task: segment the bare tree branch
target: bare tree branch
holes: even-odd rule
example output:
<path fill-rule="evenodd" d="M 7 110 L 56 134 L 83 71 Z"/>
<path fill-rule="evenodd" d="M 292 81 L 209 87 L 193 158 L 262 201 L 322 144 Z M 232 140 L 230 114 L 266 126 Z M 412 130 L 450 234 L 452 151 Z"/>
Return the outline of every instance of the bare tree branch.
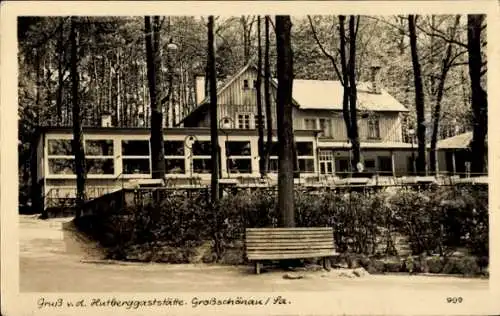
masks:
<path fill-rule="evenodd" d="M 379 17 L 369 16 L 365 16 L 363 17 L 368 18 L 376 21 L 381 22 L 395 29 L 400 32 L 400 33 L 405 35 L 408 36 L 410 35 L 408 31 L 405 29 L 401 27 L 383 19 L 377 18 Z"/>
<path fill-rule="evenodd" d="M 308 18 L 312 32 L 313 32 L 313 36 L 320 49 L 323 53 L 325 56 L 329 58 L 342 85 L 344 86 L 346 83 L 343 81 L 342 76 L 334 58 L 333 55 L 326 51 L 324 47 L 321 43 L 317 35 L 312 19 L 310 15 L 308 15 Z"/>
<path fill-rule="evenodd" d="M 432 31 L 427 30 L 419 25 L 416 25 L 417 29 L 418 29 L 425 34 L 429 36 L 434 36 L 443 40 L 447 42 L 447 43 L 451 43 L 455 44 L 464 48 L 467 48 L 467 45 L 464 43 L 454 39 L 455 38 L 450 38 L 446 36 L 446 34 L 441 31 L 437 29 L 433 29 Z"/>

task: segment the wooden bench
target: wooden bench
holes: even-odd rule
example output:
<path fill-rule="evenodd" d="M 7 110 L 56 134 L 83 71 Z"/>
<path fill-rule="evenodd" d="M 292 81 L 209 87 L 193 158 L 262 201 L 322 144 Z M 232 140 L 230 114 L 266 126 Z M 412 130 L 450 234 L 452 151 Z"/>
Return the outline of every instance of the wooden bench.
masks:
<path fill-rule="evenodd" d="M 246 228 L 245 242 L 247 258 L 255 263 L 255 272 L 259 275 L 261 266 L 261 261 L 266 260 L 298 259 L 309 258 L 322 258 L 324 267 L 328 269 L 330 265 L 330 261 L 326 258 L 335 255 L 335 250 L 333 234 L 333 229 L 330 227 L 315 227 L 309 228 L 302 227 L 298 228 Z"/>

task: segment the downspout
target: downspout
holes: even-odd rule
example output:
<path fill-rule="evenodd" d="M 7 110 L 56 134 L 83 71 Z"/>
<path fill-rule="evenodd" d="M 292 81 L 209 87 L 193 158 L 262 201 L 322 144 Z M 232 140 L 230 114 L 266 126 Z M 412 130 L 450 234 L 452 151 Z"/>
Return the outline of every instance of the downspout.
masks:
<path fill-rule="evenodd" d="M 319 150 L 320 150 L 318 146 L 319 142 L 319 132 L 315 131 L 315 143 L 316 149 L 315 153 L 316 171 L 318 182 L 320 179 L 320 169 L 319 154 Z"/>

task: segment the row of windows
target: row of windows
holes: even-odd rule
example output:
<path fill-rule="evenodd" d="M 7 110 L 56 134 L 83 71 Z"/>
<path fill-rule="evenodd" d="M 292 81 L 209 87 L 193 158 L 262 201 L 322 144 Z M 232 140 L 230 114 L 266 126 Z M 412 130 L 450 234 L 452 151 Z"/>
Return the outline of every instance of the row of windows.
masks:
<path fill-rule="evenodd" d="M 114 174 L 114 161 L 111 159 L 86 159 L 86 168 L 88 174 L 97 175 L 105 175 Z M 133 159 L 123 159 L 123 174 L 150 174 L 150 159 L 131 158 Z M 49 170 L 50 174 L 63 174 L 70 175 L 74 174 L 74 159 L 54 158 L 49 158 Z M 237 158 L 229 158 L 226 160 L 228 173 L 234 174 L 237 173 L 253 173 L 252 169 L 251 158 L 235 159 Z M 185 159 L 170 158 L 165 160 L 166 170 L 166 174 L 183 174 L 186 172 L 185 163 Z M 210 173 L 212 166 L 210 158 L 193 158 L 192 163 L 193 173 L 201 174 L 206 173 Z M 298 158 L 298 168 L 300 172 L 314 172 L 314 158 Z M 277 157 L 271 157 L 270 164 L 270 172 L 278 172 L 278 161 Z"/>
<path fill-rule="evenodd" d="M 115 173 L 113 150 L 113 140 L 85 140 L 86 168 L 88 174 L 100 174 L 107 175 Z M 121 154 L 122 162 L 122 174 L 150 174 L 150 151 L 149 140 L 123 140 Z M 74 156 L 72 155 L 71 140 L 63 139 L 49 139 L 48 144 L 48 162 L 50 174 L 74 174 Z M 227 168 L 229 173 L 252 173 L 252 167 L 251 146 L 249 141 L 230 141 L 225 143 L 225 151 L 227 158 Z M 185 147 L 183 141 L 164 141 L 166 172 L 170 174 L 181 174 L 186 172 L 185 159 Z M 195 141 L 187 156 L 192 158 L 192 167 L 193 173 L 210 173 L 212 167 L 211 162 L 211 141 Z M 298 158 L 298 167 L 301 172 L 314 172 L 313 142 L 296 142 L 296 150 Z M 277 170 L 278 147 L 275 141 L 271 145 L 271 170 Z"/>
<path fill-rule="evenodd" d="M 256 115 L 249 113 L 238 113 L 236 116 L 236 121 L 238 130 L 239 129 L 247 129 L 258 128 L 258 115 Z M 266 119 L 265 115 L 262 115 L 262 120 L 263 128 L 266 128 Z M 253 121 L 252 123 L 252 119 L 253 117 Z"/>
<path fill-rule="evenodd" d="M 328 137 L 333 137 L 332 120 L 327 118 L 304 118 L 304 128 L 307 130 L 322 130 L 323 136 Z M 378 118 L 370 118 L 368 121 L 368 132 L 367 139 L 380 139 L 380 124 Z"/>
<path fill-rule="evenodd" d="M 113 156 L 113 140 L 87 140 L 85 143 L 85 152 L 87 156 Z M 131 141 L 122 141 L 122 150 L 121 154 L 124 156 L 149 156 L 150 152 L 149 140 L 133 140 Z M 72 156 L 71 140 L 52 139 L 48 141 L 48 154 L 50 156 Z M 251 155 L 251 147 L 249 141 L 230 141 L 226 143 L 226 153 L 230 155 L 241 156 Z M 184 156 L 185 152 L 184 141 L 164 141 L 164 151 L 166 156 Z M 192 147 L 192 155 L 211 155 L 211 141 L 195 141 Z M 296 142 L 297 156 L 313 156 L 313 142 Z M 271 156 L 278 156 L 278 149 L 277 142 L 271 142 Z M 96 145 L 100 143 L 100 147 Z"/>
<path fill-rule="evenodd" d="M 245 79 L 244 81 L 243 79 L 243 89 L 249 89 L 249 81 Z M 257 80 L 253 80 L 253 88 L 256 89 L 257 87 Z"/>
<path fill-rule="evenodd" d="M 346 172 L 350 172 L 351 168 L 350 163 L 348 158 L 334 158 L 333 151 L 329 150 L 322 150 L 319 154 L 319 170 L 321 174 L 333 174 L 335 169 L 339 173 Z M 377 157 L 379 166 L 377 171 L 384 172 L 392 172 L 392 162 L 391 157 L 383 156 Z M 373 171 L 376 167 L 375 159 L 364 159 L 364 166 L 366 171 Z"/>

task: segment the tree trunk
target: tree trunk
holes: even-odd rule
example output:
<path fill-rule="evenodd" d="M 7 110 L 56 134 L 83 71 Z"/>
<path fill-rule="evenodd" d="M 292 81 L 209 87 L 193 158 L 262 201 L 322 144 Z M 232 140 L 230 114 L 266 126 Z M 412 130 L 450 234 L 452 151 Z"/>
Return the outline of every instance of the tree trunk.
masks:
<path fill-rule="evenodd" d="M 165 162 L 163 140 L 162 113 L 160 103 L 159 92 L 158 88 L 160 87 L 158 72 L 160 64 L 159 16 L 153 17 L 153 23 L 151 23 L 151 18 L 148 16 L 145 17 L 146 47 L 146 55 L 148 78 L 150 96 L 151 118 L 151 134 L 150 138 L 151 146 L 152 176 L 153 179 L 163 179 L 165 174 Z"/>
<path fill-rule="evenodd" d="M 77 191 L 76 194 L 76 217 L 80 217 L 85 199 L 85 160 L 80 113 L 79 94 L 79 84 L 78 61 L 78 32 L 76 28 L 76 17 L 71 17 L 71 31 L 70 35 L 71 47 L 71 69 L 72 91 L 72 103 L 73 107 L 72 111 L 73 123 L 73 138 L 72 147 L 75 158 L 75 167 Z"/>
<path fill-rule="evenodd" d="M 416 25 L 415 27 L 416 20 L 416 16 L 412 15 L 409 15 L 409 21 L 410 43 L 414 77 L 415 93 L 415 101 L 417 121 L 418 154 L 416 164 L 417 172 L 420 176 L 426 173 L 426 151 L 425 128 L 426 130 L 424 112 L 424 96 L 421 72 L 417 47 Z"/>
<path fill-rule="evenodd" d="M 278 206 L 281 216 L 281 227 L 295 227 L 294 208 L 294 186 L 293 173 L 294 159 L 293 150 L 294 144 L 292 108 L 293 62 L 293 54 L 291 46 L 291 28 L 292 24 L 289 16 L 276 16 L 276 33 L 277 55 L 277 76 L 278 80 L 277 103 L 277 114 L 279 158 L 278 197 Z"/>
<path fill-rule="evenodd" d="M 31 159 L 30 164 L 31 186 L 31 198 L 32 208 L 35 213 L 41 210 L 41 215 L 44 219 L 48 217 L 45 209 L 41 209 L 40 196 L 40 188 L 37 177 L 38 172 L 38 168 L 36 156 L 37 150 L 37 144 L 31 141 Z M 36 80 L 35 101 L 37 116 L 38 125 L 39 125 L 40 101 L 41 78 L 40 69 L 40 60 L 39 53 L 38 49 L 35 53 Z"/>
<path fill-rule="evenodd" d="M 257 50 L 258 48 L 257 76 L 256 85 L 257 109 L 257 113 L 258 121 L 257 119 L 258 139 L 259 167 L 259 171 L 262 177 L 266 176 L 265 175 L 265 166 L 264 143 L 264 131 L 263 120 L 262 113 L 263 115 L 262 106 L 262 95 L 261 91 L 262 85 L 262 63 L 261 40 L 261 18 L 259 14 L 257 22 L 258 44 Z"/>
<path fill-rule="evenodd" d="M 343 117 L 346 128 L 347 135 L 349 139 L 352 143 L 352 130 L 351 125 L 352 123 L 349 104 L 350 99 L 349 74 L 347 62 L 346 52 L 346 48 L 345 21 L 345 16 L 340 15 L 339 18 L 339 25 L 340 47 L 340 51 L 341 69 L 343 88 L 343 94 L 342 107 Z"/>
<path fill-rule="evenodd" d="M 97 71 L 97 64 L 95 58 L 93 61 L 93 72 L 97 97 L 97 115 L 98 125 L 99 127 L 101 123 L 102 111 L 102 91 L 100 86 L 99 79 Z"/>
<path fill-rule="evenodd" d="M 113 105 L 112 98 L 113 84 L 112 79 L 113 81 L 112 74 L 112 70 L 113 68 L 110 60 L 108 60 L 109 64 L 109 75 L 108 80 L 109 78 L 108 85 L 108 99 L 106 103 L 109 114 L 112 114 Z"/>
<path fill-rule="evenodd" d="M 123 110 L 121 94 L 121 65 L 120 50 L 118 47 L 118 51 L 116 57 L 117 61 L 116 68 L 116 93 L 117 115 L 117 126 L 123 126 L 123 122 L 124 118 L 123 115 Z"/>
<path fill-rule="evenodd" d="M 267 130 L 267 142 L 264 165 L 265 169 L 265 173 L 267 173 L 269 169 L 270 163 L 270 158 L 273 133 L 272 124 L 272 110 L 271 105 L 270 82 L 270 51 L 269 53 L 270 46 L 269 21 L 270 17 L 266 15 L 265 20 L 265 45 L 264 68 L 264 96 L 266 116 Z"/>
<path fill-rule="evenodd" d="M 41 189 L 38 180 L 38 175 L 37 152 L 37 143 L 31 141 L 30 146 L 30 152 L 31 158 L 30 164 L 31 186 L 30 196 L 31 198 L 31 208 L 33 213 L 41 212 L 41 218 L 45 219 L 48 218 L 48 214 L 46 210 L 42 205 L 41 200 Z"/>
<path fill-rule="evenodd" d="M 63 71 L 64 67 L 65 52 L 64 47 L 64 19 L 62 19 L 60 23 L 60 28 L 58 40 L 58 83 L 56 101 L 56 111 L 57 123 L 59 126 L 62 122 L 62 110 L 63 94 L 64 84 L 63 79 L 64 81 L 64 75 Z"/>
<path fill-rule="evenodd" d="M 444 88 L 446 80 L 450 67 L 449 63 L 452 56 L 452 52 L 453 44 L 448 42 L 447 45 L 445 56 L 442 62 L 441 72 L 438 83 L 436 94 L 435 104 L 433 114 L 433 127 L 431 140 L 430 145 L 430 155 L 429 160 L 431 172 L 435 174 L 438 170 L 437 161 L 437 143 L 439 131 L 439 127 L 441 112 L 441 104 L 444 92 Z M 451 33 L 451 39 L 453 40 L 455 36 L 456 30 L 459 24 L 460 20 L 460 15 L 457 15 L 456 17 L 454 26 Z"/>
<path fill-rule="evenodd" d="M 487 95 L 481 84 L 481 70 L 482 66 L 481 45 L 481 30 L 484 18 L 484 15 L 468 15 L 468 30 L 467 34 L 469 70 L 469 74 L 471 83 L 471 95 L 473 119 L 473 138 L 471 144 L 471 150 L 472 154 L 471 161 L 471 171 L 474 173 L 484 173 L 486 170 L 486 163 L 485 159 L 486 153 L 486 148 L 485 143 L 487 132 Z"/>
<path fill-rule="evenodd" d="M 41 96 L 42 82 L 42 78 L 43 74 L 42 73 L 41 66 L 40 49 L 36 49 L 35 54 L 36 79 L 35 88 L 35 101 L 36 107 L 35 111 L 36 115 L 36 119 L 37 125 L 40 125 L 41 119 L 40 120 L 41 112 Z"/>
<path fill-rule="evenodd" d="M 350 122 L 351 120 L 350 129 L 351 127 L 350 139 L 352 146 L 352 151 L 353 155 L 351 163 L 353 171 L 357 174 L 357 164 L 361 161 L 359 137 L 357 119 L 357 98 L 356 75 L 356 16 L 350 16 L 349 21 L 349 61 L 348 65 L 349 87 L 349 98 Z"/>
<path fill-rule="evenodd" d="M 208 51 L 207 66 L 209 82 L 210 104 L 210 122 L 211 136 L 212 156 L 211 154 L 212 162 L 211 187 L 211 200 L 213 205 L 217 205 L 219 200 L 219 158 L 220 150 L 218 140 L 218 129 L 217 106 L 217 91 L 215 59 L 214 24 L 214 17 L 209 15 L 208 22 Z"/>

